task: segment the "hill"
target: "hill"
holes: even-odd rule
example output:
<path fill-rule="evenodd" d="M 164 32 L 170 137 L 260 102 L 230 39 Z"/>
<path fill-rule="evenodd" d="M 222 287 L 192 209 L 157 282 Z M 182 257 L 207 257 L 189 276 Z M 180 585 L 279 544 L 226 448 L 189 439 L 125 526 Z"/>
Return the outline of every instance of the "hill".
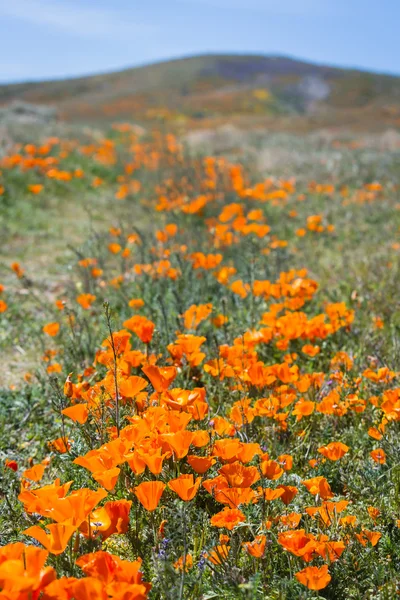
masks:
<path fill-rule="evenodd" d="M 210 120 L 224 121 L 229 114 L 229 119 L 256 124 L 260 119 L 280 128 L 285 122 L 288 127 L 343 125 L 350 124 L 371 127 L 395 127 L 400 125 L 400 77 L 314 64 L 282 56 L 228 55 L 206 55 L 173 60 L 111 73 L 72 79 L 4 85 L 0 85 L 0 107 L 17 100 L 57 107 L 61 118 L 71 122 L 133 119 L 138 122 L 159 121 L 186 123 L 209 124 Z"/>

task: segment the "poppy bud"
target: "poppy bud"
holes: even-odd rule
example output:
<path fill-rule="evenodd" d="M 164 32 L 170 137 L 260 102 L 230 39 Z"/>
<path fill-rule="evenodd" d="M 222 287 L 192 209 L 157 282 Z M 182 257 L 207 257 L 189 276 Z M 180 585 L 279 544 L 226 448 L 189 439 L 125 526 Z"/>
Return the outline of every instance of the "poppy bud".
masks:
<path fill-rule="evenodd" d="M 65 396 L 69 398 L 71 398 L 73 394 L 73 386 L 71 378 L 72 374 L 72 371 L 68 376 L 65 382 L 63 390 Z"/>

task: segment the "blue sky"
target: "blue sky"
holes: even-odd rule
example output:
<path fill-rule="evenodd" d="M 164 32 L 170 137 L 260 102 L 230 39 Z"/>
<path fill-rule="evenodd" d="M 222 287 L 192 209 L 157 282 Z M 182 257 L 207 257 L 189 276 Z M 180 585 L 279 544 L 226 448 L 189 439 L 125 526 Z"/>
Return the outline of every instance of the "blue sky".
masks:
<path fill-rule="evenodd" d="M 0 82 L 6 82 L 70 76 L 108 71 L 174 57 L 207 52 L 282 54 L 340 66 L 352 66 L 384 72 L 400 74 L 400 48 L 397 40 L 400 17 L 400 0 L 44 0 L 0 0 Z"/>

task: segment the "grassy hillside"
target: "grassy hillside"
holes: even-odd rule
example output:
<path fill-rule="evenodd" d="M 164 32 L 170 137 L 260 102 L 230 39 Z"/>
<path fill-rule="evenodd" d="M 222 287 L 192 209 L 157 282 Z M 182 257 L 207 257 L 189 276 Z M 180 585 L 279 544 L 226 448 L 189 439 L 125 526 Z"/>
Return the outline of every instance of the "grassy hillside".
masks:
<path fill-rule="evenodd" d="M 33 82 L 0 86 L 0 107 L 16 100 L 55 105 L 61 117 L 69 121 L 104 121 L 129 118 L 141 122 L 157 121 L 182 124 L 205 123 L 210 119 L 238 119 L 246 122 L 263 118 L 279 121 L 279 128 L 296 126 L 296 116 L 312 116 L 319 125 L 331 122 L 347 124 L 360 121 L 368 127 L 397 127 L 400 123 L 400 77 L 329 67 L 278 56 L 265 56 L 205 55 L 174 60 L 112 73 L 74 79 L 43 82 Z"/>

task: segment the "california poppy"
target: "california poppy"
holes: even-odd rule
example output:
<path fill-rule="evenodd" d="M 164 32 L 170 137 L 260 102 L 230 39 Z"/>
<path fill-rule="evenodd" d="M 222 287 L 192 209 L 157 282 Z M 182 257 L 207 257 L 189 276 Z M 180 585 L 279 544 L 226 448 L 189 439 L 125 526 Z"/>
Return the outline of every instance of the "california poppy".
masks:
<path fill-rule="evenodd" d="M 307 587 L 312 590 L 319 590 L 324 589 L 328 585 L 331 580 L 331 577 L 328 571 L 328 565 L 324 565 L 321 567 L 307 567 L 301 571 L 295 573 L 295 577 L 296 577 L 298 581 Z"/>
<path fill-rule="evenodd" d="M 245 521 L 245 515 L 238 509 L 224 508 L 223 510 L 213 516 L 210 521 L 211 525 L 220 528 L 225 528 L 231 530 L 238 524 Z"/>
<path fill-rule="evenodd" d="M 71 537 L 76 530 L 76 526 L 59 523 L 54 523 L 46 526 L 48 533 L 42 528 L 38 526 L 33 526 L 24 531 L 24 535 L 33 537 L 37 540 L 51 553 L 57 555 L 62 553 L 65 549 Z"/>
<path fill-rule="evenodd" d="M 76 422 L 80 424 L 84 424 L 87 420 L 89 415 L 87 403 L 79 403 L 64 409 L 60 412 L 66 416 Z"/>
<path fill-rule="evenodd" d="M 203 474 L 217 461 L 211 457 L 202 457 L 194 455 L 187 455 L 187 461 L 191 467 L 196 473 Z"/>
<path fill-rule="evenodd" d="M 146 510 L 150 511 L 154 511 L 157 507 L 161 498 L 163 492 L 165 488 L 165 484 L 159 481 L 151 481 L 147 482 L 144 482 L 138 485 L 134 490 L 135 495 Z"/>
<path fill-rule="evenodd" d="M 326 499 L 332 498 L 334 495 L 331 490 L 330 486 L 327 480 L 323 476 L 319 476 L 306 480 L 302 481 L 302 483 L 308 490 L 311 494 L 315 495 L 319 495 L 321 498 Z"/>
<path fill-rule="evenodd" d="M 330 460 L 336 461 L 343 457 L 348 451 L 349 447 L 341 442 L 332 442 L 327 445 L 320 447 L 318 450 L 318 452 Z"/>
<path fill-rule="evenodd" d="M 376 463 L 381 464 L 385 464 L 386 462 L 386 455 L 383 449 L 381 447 L 370 452 L 371 457 Z"/>
<path fill-rule="evenodd" d="M 43 332 L 52 337 L 54 337 L 58 334 L 60 327 L 59 323 L 55 322 L 54 322 L 45 325 L 43 328 Z"/>
<path fill-rule="evenodd" d="M 199 477 L 195 480 L 192 474 L 187 475 L 183 474 L 177 478 L 169 481 L 168 486 L 183 500 L 187 502 L 193 499 L 197 492 L 201 482 L 201 477 Z"/>
<path fill-rule="evenodd" d="M 264 553 L 267 539 L 265 535 L 259 535 L 255 537 L 254 542 L 245 542 L 242 544 L 246 551 L 252 556 L 256 558 L 261 558 Z"/>

